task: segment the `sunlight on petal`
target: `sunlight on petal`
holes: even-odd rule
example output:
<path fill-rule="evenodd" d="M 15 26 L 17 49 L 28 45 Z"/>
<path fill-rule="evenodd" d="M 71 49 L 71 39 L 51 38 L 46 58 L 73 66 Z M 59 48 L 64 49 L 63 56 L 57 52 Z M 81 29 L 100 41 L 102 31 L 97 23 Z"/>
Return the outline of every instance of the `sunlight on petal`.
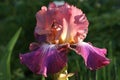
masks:
<path fill-rule="evenodd" d="M 106 49 L 103 49 L 97 48 L 87 43 L 83 42 L 79 43 L 78 44 L 76 50 L 77 50 L 77 54 L 81 55 L 83 58 L 87 67 L 92 70 L 95 70 L 107 65 L 111 62 L 110 61 L 109 59 L 105 57 L 106 51 Z"/>
<path fill-rule="evenodd" d="M 45 6 L 43 6 L 41 10 L 37 12 L 36 16 L 37 22 L 35 29 L 35 33 L 37 33 L 39 35 L 45 35 L 43 34 L 50 35 L 46 37 L 52 36 L 52 40 L 48 39 L 48 42 L 54 43 L 56 39 L 60 43 L 77 43 L 78 41 L 78 39 L 84 40 L 85 39 L 88 32 L 88 27 L 89 23 L 86 16 L 85 15 L 82 11 L 82 10 L 79 9 L 74 6 L 70 6 L 69 4 L 65 3 L 63 5 L 57 6 L 56 4 L 52 3 L 51 3 L 48 8 L 47 10 Z M 51 34 L 55 32 L 52 32 L 53 26 L 52 26 L 54 23 L 57 24 L 56 27 L 61 26 L 61 30 L 60 33 L 57 27 L 56 30 L 53 31 L 57 31 L 55 33 L 53 36 L 53 34 Z M 59 36 L 55 34 L 56 34 L 59 33 Z"/>
<path fill-rule="evenodd" d="M 46 77 L 48 76 L 46 75 L 52 73 L 56 73 L 58 72 L 66 65 L 67 61 L 67 45 L 64 45 L 56 47 L 55 45 L 44 44 L 42 45 L 37 49 L 31 52 L 24 54 L 20 54 L 20 59 L 21 63 L 26 65 L 31 71 L 37 74 L 41 74 L 45 76 Z"/>

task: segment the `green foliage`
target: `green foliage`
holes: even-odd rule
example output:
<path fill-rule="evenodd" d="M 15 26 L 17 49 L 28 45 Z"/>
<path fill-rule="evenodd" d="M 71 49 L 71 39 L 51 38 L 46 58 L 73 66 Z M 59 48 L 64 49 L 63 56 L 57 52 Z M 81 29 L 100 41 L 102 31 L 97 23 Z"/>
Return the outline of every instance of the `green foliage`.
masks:
<path fill-rule="evenodd" d="M 120 78 L 119 73 L 120 75 L 120 64 L 119 60 L 120 52 L 120 42 L 119 44 L 120 36 L 119 38 L 120 33 L 119 28 L 120 30 L 120 19 L 119 17 L 120 13 L 120 9 L 119 0 L 66 0 L 64 1 L 74 5 L 83 10 L 83 11 L 86 15 L 88 18 L 90 24 L 89 27 L 89 32 L 86 39 L 85 38 L 86 43 L 88 41 L 99 47 L 103 47 L 107 48 L 108 52 L 107 56 L 111 59 L 111 64 L 106 67 L 96 71 L 91 71 L 87 69 L 86 68 L 84 64 L 83 59 L 79 56 L 73 53 L 72 52 L 69 56 L 68 65 L 68 72 L 75 72 L 75 76 L 71 77 L 70 80 L 119 80 Z M 21 52 L 23 53 L 28 51 L 28 47 L 31 42 L 35 41 L 34 38 L 34 28 L 36 24 L 35 14 L 41 7 L 42 6 L 48 6 L 48 4 L 55 0 L 1 0 L 0 2 L 0 62 L 2 62 L 1 59 L 5 57 L 2 53 L 7 50 L 6 49 L 7 42 L 11 39 L 11 37 L 18 28 L 20 28 L 16 26 L 22 26 L 22 32 L 14 48 L 13 53 L 11 60 L 11 74 L 12 80 L 39 80 L 44 79 L 42 80 L 46 79 L 40 75 L 36 75 L 31 72 L 24 66 L 20 64 L 19 59 L 19 53 Z M 6 68 L 10 68 L 9 64 L 8 66 L 3 67 Z M 0 66 L 0 72 L 2 69 L 0 64 Z M 0 73 L 0 78 L 2 75 L 2 73 Z M 3 63 L 3 65 L 8 65 L 4 63 Z M 48 77 L 46 80 L 50 80 Z M 60 1 L 62 0 L 57 0 Z"/>
<path fill-rule="evenodd" d="M 8 44 L 4 52 L 5 53 L 2 53 L 0 60 L 0 80 L 11 80 L 11 74 L 10 67 L 11 55 L 16 42 L 20 34 L 21 30 L 21 28 L 20 28 L 13 37 Z"/>

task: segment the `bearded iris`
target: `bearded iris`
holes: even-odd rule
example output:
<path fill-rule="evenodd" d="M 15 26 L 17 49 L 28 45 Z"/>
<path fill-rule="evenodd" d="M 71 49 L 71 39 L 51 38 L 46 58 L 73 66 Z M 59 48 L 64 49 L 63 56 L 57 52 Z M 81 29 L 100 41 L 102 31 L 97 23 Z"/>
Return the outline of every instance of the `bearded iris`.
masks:
<path fill-rule="evenodd" d="M 79 9 L 66 3 L 63 4 L 65 5 L 61 5 L 57 6 L 56 4 L 52 3 L 51 3 L 48 8 L 44 6 L 37 12 L 36 17 L 37 22 L 36 25 L 34 33 L 36 41 L 36 42 L 31 43 L 29 47 L 30 51 L 30 52 L 24 54 L 20 54 L 20 59 L 21 63 L 26 65 L 31 71 L 37 74 L 41 74 L 46 77 L 47 77 L 47 74 L 53 74 L 58 72 L 62 70 L 67 64 L 67 56 L 70 50 L 74 50 L 76 53 L 77 54 L 82 56 L 84 60 L 86 66 L 91 70 L 95 70 L 107 65 L 111 62 L 110 61 L 109 59 L 105 57 L 106 53 L 107 53 L 105 48 L 102 49 L 95 47 L 91 44 L 83 41 L 85 39 L 88 32 L 88 27 L 89 23 L 84 13 Z"/>

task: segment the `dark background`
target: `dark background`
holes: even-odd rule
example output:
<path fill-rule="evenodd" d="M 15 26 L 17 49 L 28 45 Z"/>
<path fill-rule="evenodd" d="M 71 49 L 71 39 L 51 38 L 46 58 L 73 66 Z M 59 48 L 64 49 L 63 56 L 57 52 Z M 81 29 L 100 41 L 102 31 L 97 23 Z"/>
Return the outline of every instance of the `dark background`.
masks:
<path fill-rule="evenodd" d="M 70 80 L 95 80 L 94 77 L 98 80 L 120 80 L 120 76 L 119 78 L 120 72 L 120 29 L 120 4 L 119 0 L 66 0 L 64 1 L 79 8 L 85 13 L 88 19 L 90 24 L 89 27 L 89 32 L 86 39 L 84 40 L 87 42 L 92 42 L 95 46 L 99 47 L 103 47 L 107 48 L 108 52 L 107 57 L 108 57 L 112 60 L 111 61 L 110 65 L 97 71 L 92 71 L 88 70 L 85 66 L 82 58 L 77 55 L 73 53 L 70 53 L 69 56 L 68 68 L 68 72 L 76 72 L 75 76 L 71 77 Z M 33 74 L 30 70 L 23 65 L 20 64 L 19 59 L 19 53 L 29 52 L 29 45 L 30 43 L 35 41 L 34 36 L 34 29 L 36 24 L 36 20 L 35 15 L 37 11 L 41 9 L 41 6 L 48 6 L 49 3 L 53 1 L 54 0 L 0 0 L 0 51 L 2 52 L 5 48 L 11 38 L 20 27 L 22 27 L 22 32 L 14 48 L 11 58 L 11 68 L 12 80 L 41 80 L 42 76 Z M 49 80 L 49 78 L 45 79 Z"/>

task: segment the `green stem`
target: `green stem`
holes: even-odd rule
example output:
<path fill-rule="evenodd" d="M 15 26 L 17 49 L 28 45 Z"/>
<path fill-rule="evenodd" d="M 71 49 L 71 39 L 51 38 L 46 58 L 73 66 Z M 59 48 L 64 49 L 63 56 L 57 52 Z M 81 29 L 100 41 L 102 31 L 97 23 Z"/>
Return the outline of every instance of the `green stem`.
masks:
<path fill-rule="evenodd" d="M 68 67 L 67 64 L 61 71 L 57 73 L 52 75 L 52 80 L 69 80 L 68 76 L 69 77 L 70 77 L 74 75 L 74 73 L 69 73 L 69 75 L 67 71 Z"/>
<path fill-rule="evenodd" d="M 53 80 L 69 80 L 67 74 L 68 76 L 67 70 L 67 66 L 65 66 L 61 71 L 57 73 L 52 76 Z"/>

